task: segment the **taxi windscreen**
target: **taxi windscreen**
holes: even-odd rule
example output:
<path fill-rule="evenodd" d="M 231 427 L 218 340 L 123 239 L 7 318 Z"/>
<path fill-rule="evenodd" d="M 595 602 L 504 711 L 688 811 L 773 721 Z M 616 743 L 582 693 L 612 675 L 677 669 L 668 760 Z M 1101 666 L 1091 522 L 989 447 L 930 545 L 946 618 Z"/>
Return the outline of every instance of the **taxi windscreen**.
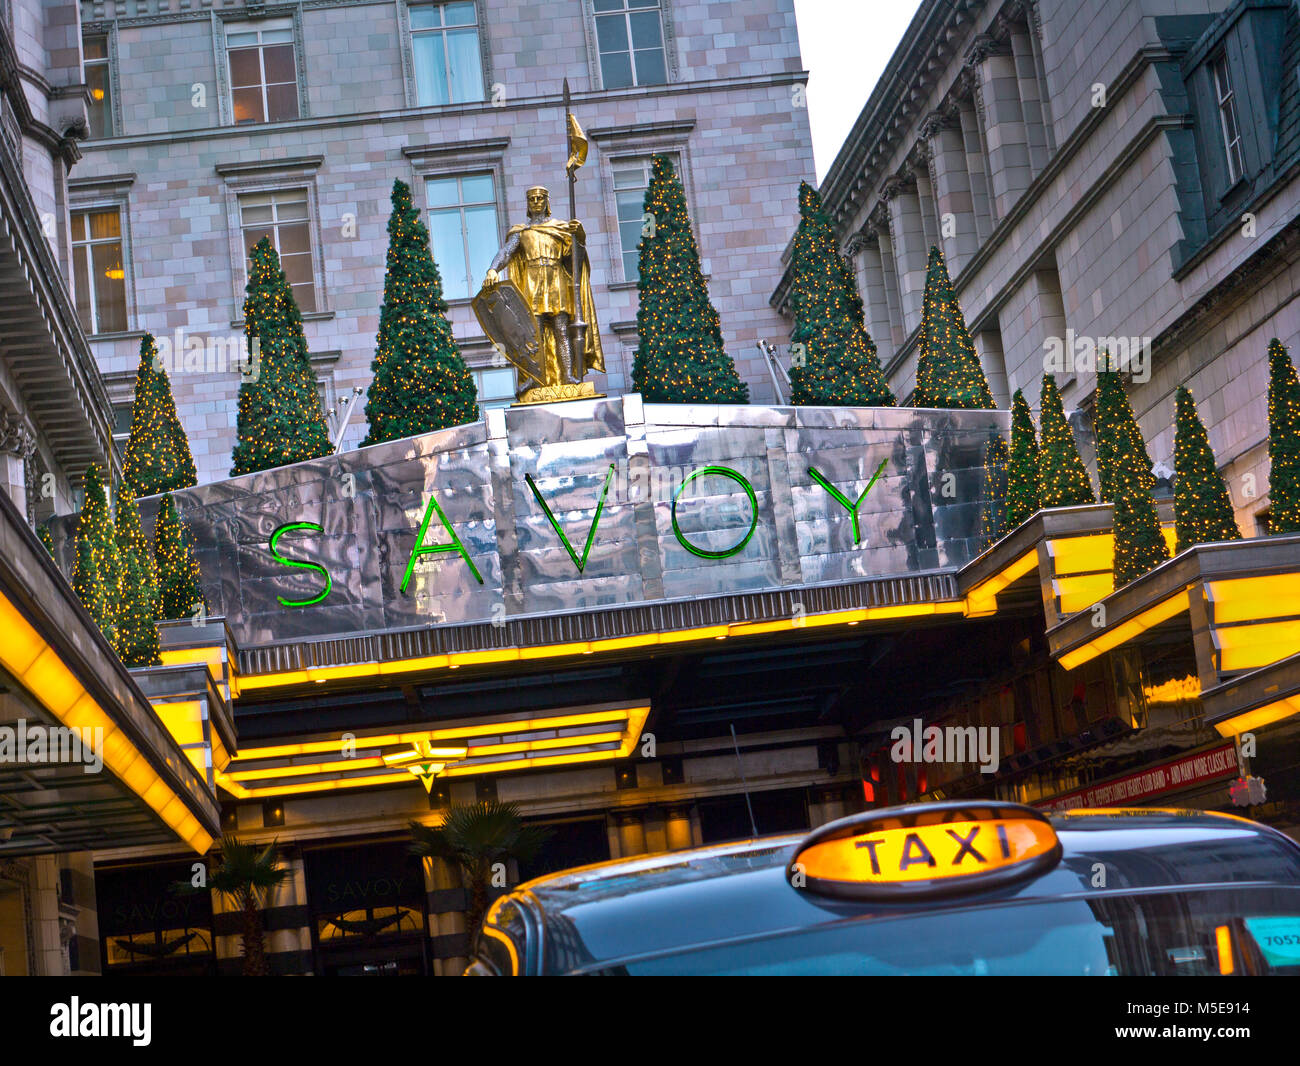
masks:
<path fill-rule="evenodd" d="M 810 928 L 594 965 L 581 972 L 615 975 L 1052 975 L 1166 976 L 1300 974 L 1300 888 L 1237 885 L 1232 890 L 1202 889 L 1018 901 L 994 905 L 933 910 L 920 914 L 842 920 Z"/>

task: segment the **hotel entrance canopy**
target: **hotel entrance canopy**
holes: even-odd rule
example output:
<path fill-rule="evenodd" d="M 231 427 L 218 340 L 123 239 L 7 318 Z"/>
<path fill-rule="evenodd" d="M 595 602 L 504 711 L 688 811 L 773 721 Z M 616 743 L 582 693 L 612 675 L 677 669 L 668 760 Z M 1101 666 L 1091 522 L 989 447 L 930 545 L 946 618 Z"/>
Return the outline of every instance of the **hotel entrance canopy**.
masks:
<path fill-rule="evenodd" d="M 594 654 L 653 654 L 656 646 L 856 622 L 889 623 L 964 612 L 955 574 L 982 550 L 984 447 L 1007 428 L 1006 412 L 650 405 L 630 396 L 488 412 L 486 421 L 176 492 L 174 498 L 195 544 L 210 612 L 224 617 L 238 647 L 236 697 L 272 697 L 313 684 L 394 684 L 450 668 Z M 147 526 L 158 502 L 141 503 Z"/>
<path fill-rule="evenodd" d="M 0 740 L 0 857 L 180 842 L 198 853 L 205 853 L 220 828 L 216 797 L 155 713 L 144 694 L 83 609 L 45 550 L 4 494 L 0 493 Z"/>

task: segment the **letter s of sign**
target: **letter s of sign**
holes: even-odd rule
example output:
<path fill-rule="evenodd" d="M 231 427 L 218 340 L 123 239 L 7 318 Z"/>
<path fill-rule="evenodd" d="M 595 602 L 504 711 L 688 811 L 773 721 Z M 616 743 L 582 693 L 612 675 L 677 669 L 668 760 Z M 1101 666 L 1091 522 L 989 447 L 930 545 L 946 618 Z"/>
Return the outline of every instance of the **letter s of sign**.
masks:
<path fill-rule="evenodd" d="M 332 588 L 332 579 L 327 569 L 319 564 L 289 559 L 280 554 L 277 547 L 278 541 L 285 533 L 299 529 L 309 529 L 319 533 L 323 532 L 323 528 L 318 524 L 309 522 L 296 522 L 283 525 L 274 530 L 268 542 L 269 551 L 276 561 L 288 567 L 317 571 L 325 577 L 325 585 L 322 591 L 314 597 L 304 600 L 289 600 L 282 597 L 277 597 L 278 602 L 284 607 L 299 607 L 313 605 L 322 601 L 328 596 Z"/>

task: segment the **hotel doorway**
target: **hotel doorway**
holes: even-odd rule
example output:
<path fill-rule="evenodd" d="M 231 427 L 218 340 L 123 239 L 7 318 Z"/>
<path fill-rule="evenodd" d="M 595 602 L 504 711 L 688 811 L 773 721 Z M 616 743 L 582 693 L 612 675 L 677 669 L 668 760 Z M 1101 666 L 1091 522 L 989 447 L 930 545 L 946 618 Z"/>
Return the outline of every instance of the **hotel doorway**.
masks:
<path fill-rule="evenodd" d="M 371 843 L 357 843 L 303 851 L 316 973 L 325 976 L 420 976 L 430 974 L 424 879 L 420 860 L 411 854 L 406 840 Z"/>

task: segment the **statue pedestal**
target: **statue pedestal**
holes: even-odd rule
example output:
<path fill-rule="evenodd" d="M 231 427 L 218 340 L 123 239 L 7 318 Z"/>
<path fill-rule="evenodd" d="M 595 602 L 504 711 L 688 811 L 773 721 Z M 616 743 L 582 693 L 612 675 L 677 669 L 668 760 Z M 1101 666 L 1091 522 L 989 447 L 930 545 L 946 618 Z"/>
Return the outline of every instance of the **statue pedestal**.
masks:
<path fill-rule="evenodd" d="M 604 394 L 597 393 L 593 383 L 589 381 L 584 381 L 577 384 L 562 384 L 551 386 L 539 386 L 528 390 L 511 407 L 585 399 L 603 398 Z"/>

